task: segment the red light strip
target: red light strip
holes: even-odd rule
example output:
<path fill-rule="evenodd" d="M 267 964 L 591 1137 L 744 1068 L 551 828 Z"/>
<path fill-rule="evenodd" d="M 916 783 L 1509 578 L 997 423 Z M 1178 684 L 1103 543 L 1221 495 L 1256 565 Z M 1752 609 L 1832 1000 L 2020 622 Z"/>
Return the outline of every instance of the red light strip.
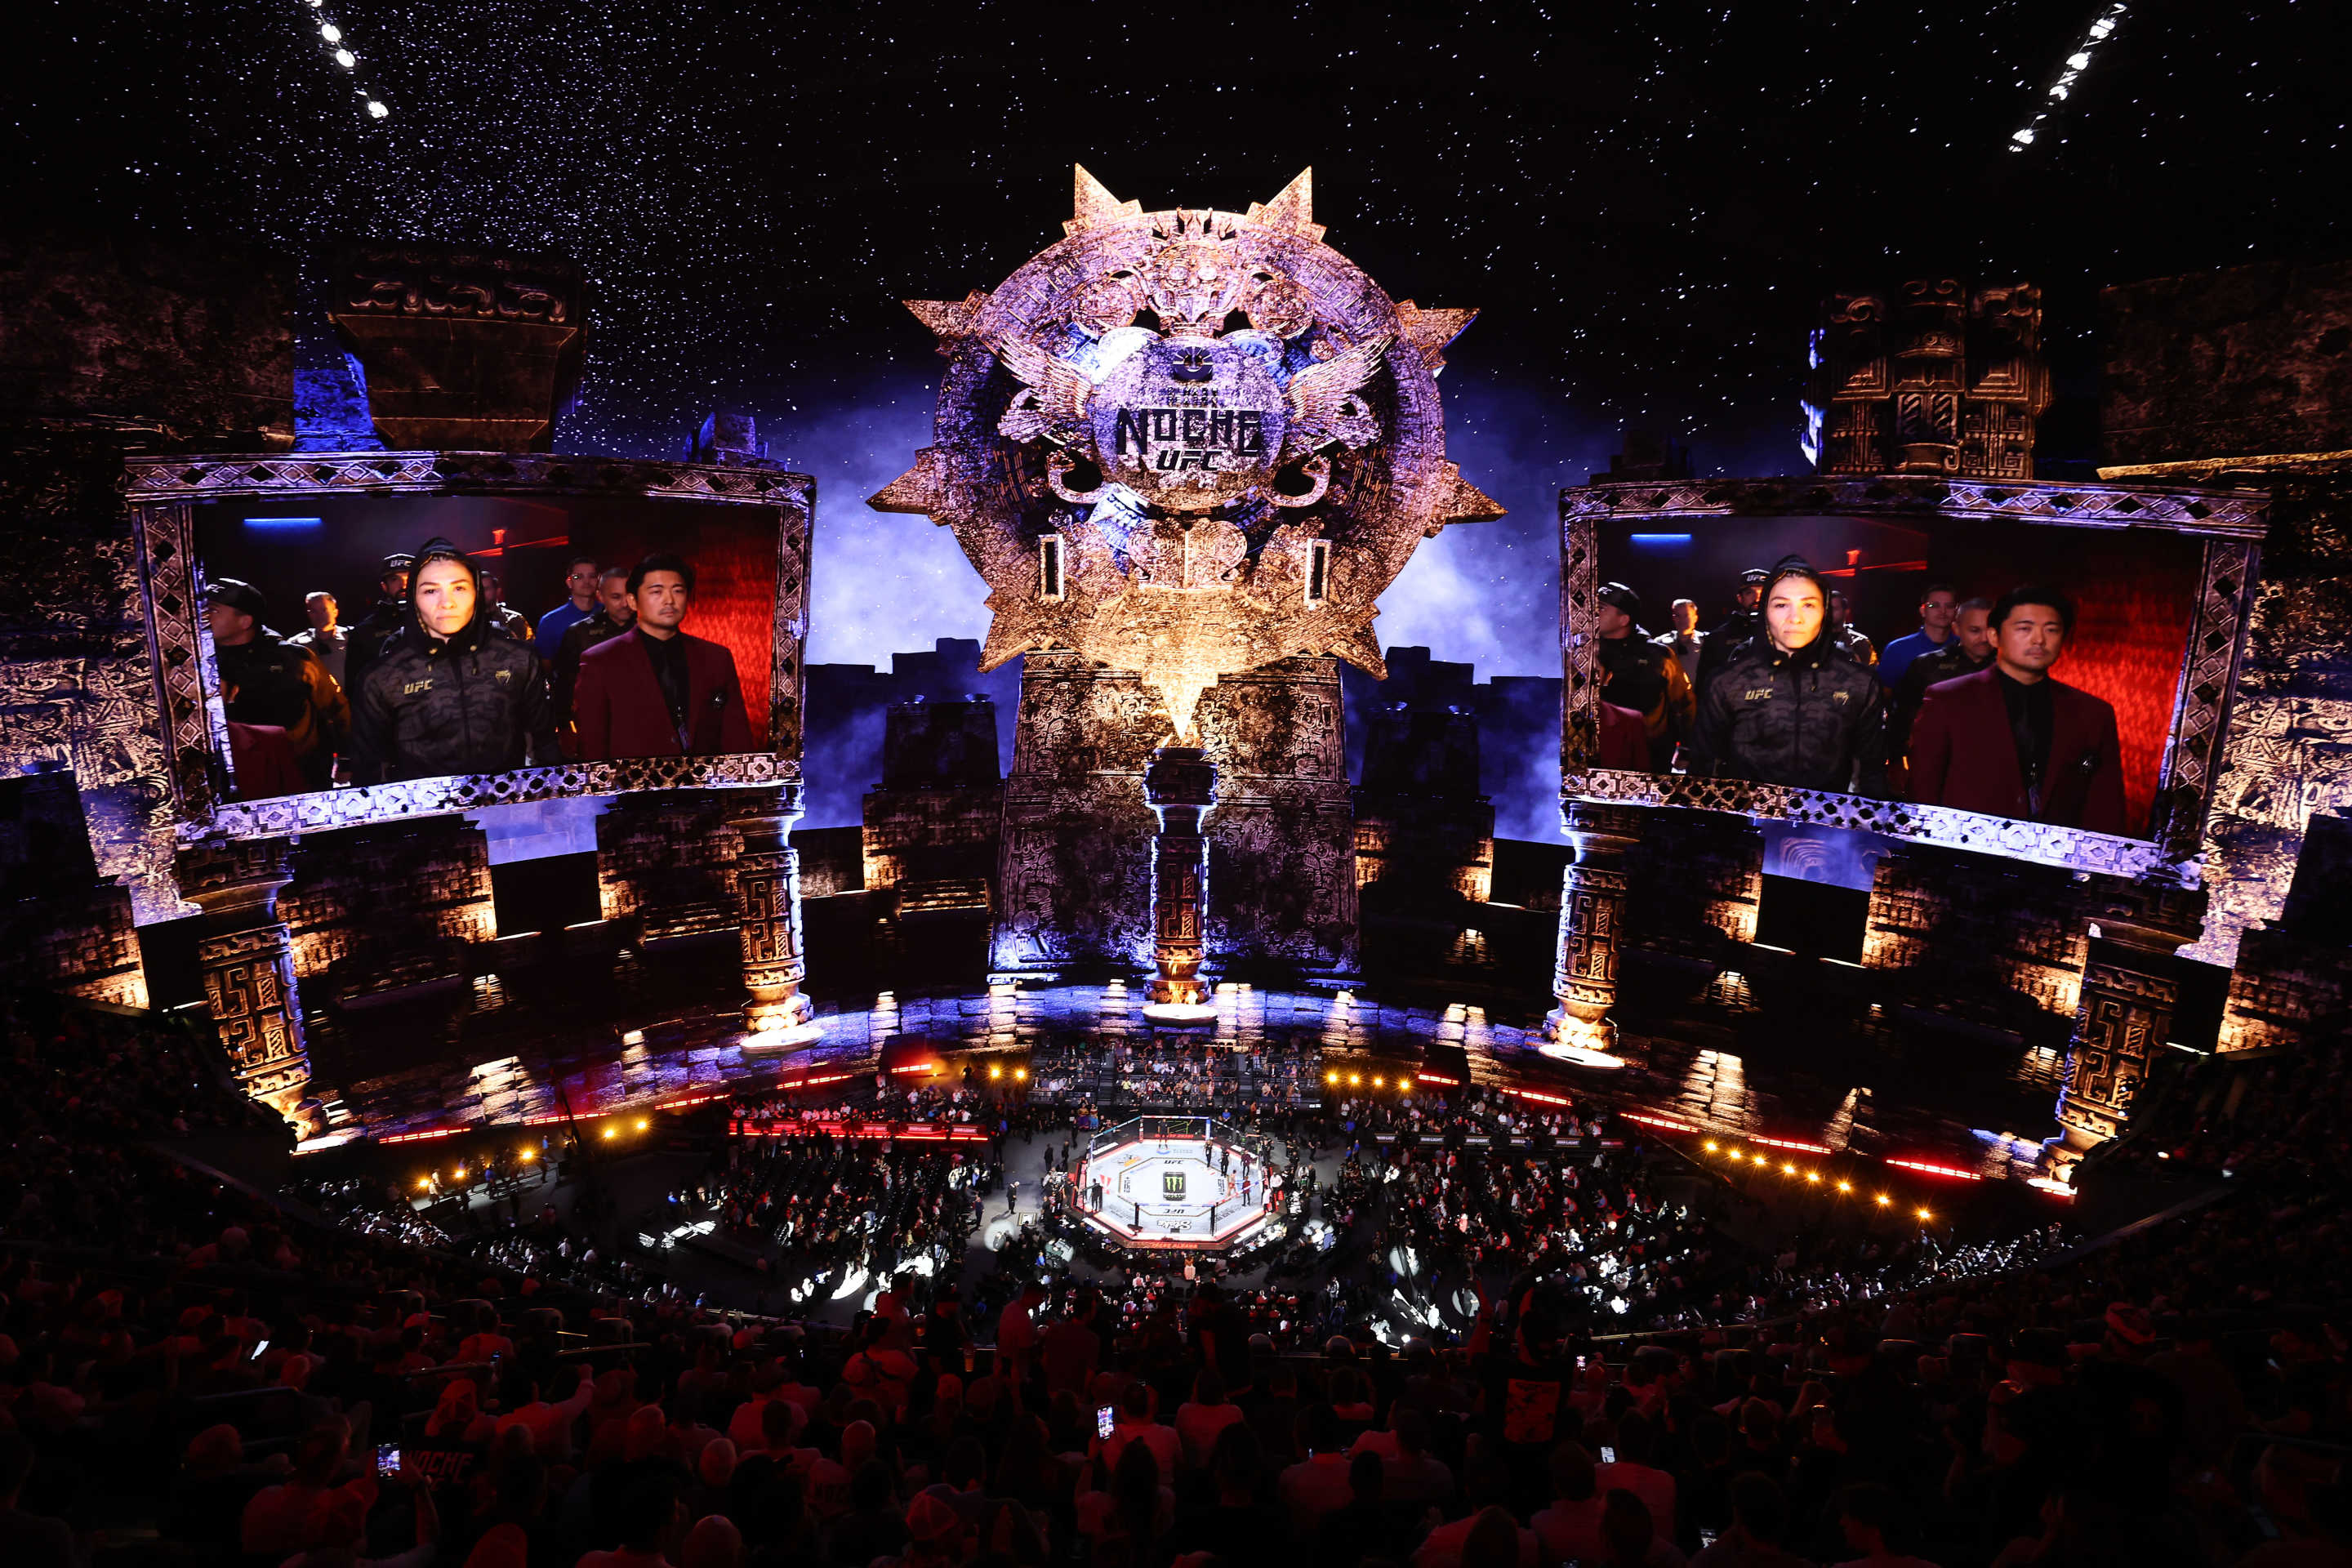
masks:
<path fill-rule="evenodd" d="M 1853 577 L 1861 572 L 1926 571 L 1929 563 L 1925 561 L 1902 561 L 1822 569 L 1821 575 L 1832 578 Z"/>
<path fill-rule="evenodd" d="M 386 1145 L 440 1139 L 458 1134 L 467 1130 L 463 1126 L 433 1129 L 389 1135 L 380 1141 Z"/>
<path fill-rule="evenodd" d="M 903 1064 L 892 1068 L 888 1070 L 894 1074 L 921 1073 L 929 1074 L 940 1070 L 940 1064 L 936 1062 L 929 1063 Z"/>
<path fill-rule="evenodd" d="M 1546 1094 L 1539 1091 L 1521 1089 L 1513 1090 L 1517 1096 L 1536 1102 L 1562 1106 L 1573 1106 L 1574 1102 L 1570 1099 Z"/>
<path fill-rule="evenodd" d="M 1450 1087 L 1459 1087 L 1460 1080 L 1425 1070 L 1417 1074 L 1418 1081 L 1439 1084 Z"/>
<path fill-rule="evenodd" d="M 1948 1177 L 1976 1181 L 1983 1179 L 1980 1173 L 1925 1162 L 1888 1157 L 1884 1163 L 1889 1165 Z"/>
<path fill-rule="evenodd" d="M 1620 1110 L 1618 1113 L 1622 1119 L 1643 1124 L 1685 1132 L 1696 1132 L 1701 1130 L 1690 1124 L 1670 1119 L 1634 1112 Z"/>
<path fill-rule="evenodd" d="M 1828 1156 L 1833 1152 L 1825 1146 L 1803 1142 L 1760 1136 L 1747 1136 L 1738 1140 L 1781 1149 L 1805 1152 L 1822 1156 Z"/>

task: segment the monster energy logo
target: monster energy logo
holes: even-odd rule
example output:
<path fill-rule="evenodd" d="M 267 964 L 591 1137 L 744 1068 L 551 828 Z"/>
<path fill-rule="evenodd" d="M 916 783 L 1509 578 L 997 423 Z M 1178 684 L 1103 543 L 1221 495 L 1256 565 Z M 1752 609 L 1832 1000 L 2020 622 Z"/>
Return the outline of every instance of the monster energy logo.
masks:
<path fill-rule="evenodd" d="M 1181 1198 L 1184 1196 L 1186 1189 L 1186 1172 L 1179 1171 L 1163 1171 L 1163 1197 Z"/>

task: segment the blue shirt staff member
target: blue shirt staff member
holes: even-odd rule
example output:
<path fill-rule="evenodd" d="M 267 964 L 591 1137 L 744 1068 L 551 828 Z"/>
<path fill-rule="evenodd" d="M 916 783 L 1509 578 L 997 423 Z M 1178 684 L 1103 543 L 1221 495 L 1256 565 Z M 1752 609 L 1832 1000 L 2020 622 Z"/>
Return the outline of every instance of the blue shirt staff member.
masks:
<path fill-rule="evenodd" d="M 569 595 L 566 601 L 541 616 L 535 629 L 534 646 L 551 660 L 562 647 L 564 636 L 571 626 L 593 616 L 599 607 L 599 564 L 593 557 L 577 554 L 569 562 L 565 582 Z"/>
<path fill-rule="evenodd" d="M 1915 632 L 1890 641 L 1881 653 L 1877 666 L 1878 680 L 1890 689 L 1898 687 L 1912 660 L 1944 649 L 1952 637 L 1958 599 L 1956 590 L 1948 584 L 1938 583 L 1928 585 L 1919 604 L 1920 627 Z"/>

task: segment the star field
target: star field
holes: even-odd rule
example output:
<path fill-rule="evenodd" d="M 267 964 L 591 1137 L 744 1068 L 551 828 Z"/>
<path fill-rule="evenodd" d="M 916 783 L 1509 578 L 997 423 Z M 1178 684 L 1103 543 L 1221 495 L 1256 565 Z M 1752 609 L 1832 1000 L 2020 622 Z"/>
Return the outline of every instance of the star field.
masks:
<path fill-rule="evenodd" d="M 2347 175 L 2336 34 L 2314 0 L 2131 4 L 2056 100 L 2050 91 L 2110 3 L 1542 5 L 827 5 L 784 7 L 366 0 L 171 0 L 147 6 L 37 4 L 16 31 L 5 154 L 20 216 L 236 234 L 298 251 L 329 234 L 412 235 L 561 251 L 593 279 L 590 381 L 561 442 L 571 449 L 667 453 L 712 405 L 757 412 L 777 454 L 821 478 L 818 658 L 912 646 L 926 616 L 977 616 L 978 585 L 940 534 L 857 504 L 923 440 L 940 361 L 897 301 L 988 288 L 1060 232 L 1073 162 L 1144 205 L 1246 205 L 1311 163 L 1328 238 L 1400 299 L 1482 309 L 1443 377 L 1456 457 L 1514 515 L 1441 538 L 1385 600 L 1384 641 L 1464 638 L 1487 672 L 1541 672 L 1550 661 L 1552 490 L 1601 465 L 1629 423 L 1676 435 L 1709 472 L 1796 469 L 1805 331 L 1825 288 L 1935 272 L 2042 282 L 2061 398 L 2045 426 L 2048 458 L 2090 459 L 2096 288 L 2168 272 L 2343 249 Z M 321 44 L 324 14 L 356 62 L 345 70 Z M 872 627 L 840 641 L 826 608 Z"/>

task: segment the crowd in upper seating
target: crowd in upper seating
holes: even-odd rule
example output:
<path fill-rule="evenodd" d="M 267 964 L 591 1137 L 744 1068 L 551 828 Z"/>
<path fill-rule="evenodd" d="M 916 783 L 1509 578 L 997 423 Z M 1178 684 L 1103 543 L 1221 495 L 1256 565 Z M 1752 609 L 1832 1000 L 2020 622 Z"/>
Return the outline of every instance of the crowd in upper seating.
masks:
<path fill-rule="evenodd" d="M 1149 1040 L 1110 1037 L 1062 1039 L 1032 1054 L 1033 1092 L 1041 1101 L 1115 1103 L 1139 1110 L 1217 1109 L 1228 1115 L 1284 1110 L 1315 1104 L 1323 1097 L 1318 1039 L 1304 1032 L 1254 1039 L 1237 1047 L 1230 1040 L 1155 1046 Z"/>
<path fill-rule="evenodd" d="M 2330 1179 L 2352 1160 L 2352 1073 L 2343 1037 L 2328 1032 L 2304 1049 L 2272 1053 L 2241 1063 L 2225 1053 L 2186 1068 L 2136 1119 L 2136 1135 L 2126 1143 L 2101 1152 L 2100 1162 L 2149 1175 L 2177 1179 L 2227 1174 L 2232 1179 L 2255 1176 L 2303 1182 Z"/>

